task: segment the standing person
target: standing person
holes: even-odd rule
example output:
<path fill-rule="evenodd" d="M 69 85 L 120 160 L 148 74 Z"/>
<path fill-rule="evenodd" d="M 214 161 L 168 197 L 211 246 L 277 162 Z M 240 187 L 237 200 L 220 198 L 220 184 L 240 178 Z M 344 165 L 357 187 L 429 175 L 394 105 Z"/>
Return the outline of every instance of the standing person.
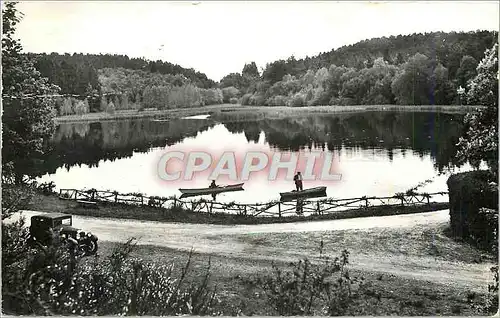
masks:
<path fill-rule="evenodd" d="M 209 188 L 216 188 L 218 187 L 215 182 L 215 180 L 212 180 L 211 184 L 210 184 Z M 211 195 L 213 200 L 214 202 L 216 198 L 216 193 L 212 193 Z"/>
<path fill-rule="evenodd" d="M 302 191 L 303 189 L 303 179 L 301 173 L 302 172 L 297 172 L 297 173 L 294 177 L 294 179 L 296 187 L 296 191 Z"/>

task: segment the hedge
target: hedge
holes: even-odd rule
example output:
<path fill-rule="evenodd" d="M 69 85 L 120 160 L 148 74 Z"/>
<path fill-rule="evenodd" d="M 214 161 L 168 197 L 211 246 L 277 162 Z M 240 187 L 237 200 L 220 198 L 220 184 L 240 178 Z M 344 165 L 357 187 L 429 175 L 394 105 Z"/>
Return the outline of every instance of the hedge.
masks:
<path fill-rule="evenodd" d="M 450 225 L 453 236 L 458 237 L 476 244 L 480 248 L 492 251 L 496 250 L 496 238 L 498 227 L 498 187 L 490 185 L 490 182 L 496 181 L 493 176 L 489 171 L 479 171 L 461 173 L 450 176 L 447 182 L 449 191 L 450 213 Z"/>

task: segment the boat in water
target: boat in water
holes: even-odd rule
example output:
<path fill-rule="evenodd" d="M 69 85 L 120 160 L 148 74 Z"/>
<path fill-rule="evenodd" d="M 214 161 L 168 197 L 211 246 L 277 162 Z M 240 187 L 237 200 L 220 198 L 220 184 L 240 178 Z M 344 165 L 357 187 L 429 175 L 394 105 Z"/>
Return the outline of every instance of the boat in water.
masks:
<path fill-rule="evenodd" d="M 186 189 L 180 188 L 179 190 L 183 195 L 184 196 L 205 195 L 216 194 L 224 192 L 239 191 L 244 190 L 243 187 L 244 183 L 238 183 L 240 184 L 235 184 L 223 186 L 219 186 L 210 188 L 211 187 L 203 188 Z"/>
<path fill-rule="evenodd" d="M 317 187 L 313 188 L 307 189 L 300 191 L 293 190 L 295 191 L 293 191 L 280 193 L 281 199 L 288 199 L 301 198 L 322 197 L 326 196 L 326 188 L 328 187 Z"/>

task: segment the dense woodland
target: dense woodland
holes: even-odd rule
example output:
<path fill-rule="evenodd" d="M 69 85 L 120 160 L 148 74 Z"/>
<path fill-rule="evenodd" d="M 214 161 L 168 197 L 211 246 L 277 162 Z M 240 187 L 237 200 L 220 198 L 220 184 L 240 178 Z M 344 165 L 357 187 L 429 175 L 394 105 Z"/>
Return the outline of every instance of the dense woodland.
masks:
<path fill-rule="evenodd" d="M 35 66 L 50 82 L 59 86 L 62 94 L 71 94 L 79 96 L 60 98 L 56 101 L 58 113 L 62 115 L 104 111 L 111 112 L 122 109 L 167 108 L 187 107 L 226 103 L 263 106 L 282 106 L 349 105 L 370 104 L 435 105 L 467 104 L 468 83 L 476 74 L 476 69 L 485 51 L 497 42 L 498 32 L 476 31 L 472 32 L 450 33 L 438 32 L 386 37 L 367 40 L 314 56 L 298 59 L 294 57 L 269 63 L 260 74 L 255 62 L 244 65 L 241 73 L 230 73 L 217 84 L 204 74 L 166 62 L 132 58 L 123 55 L 59 54 L 28 54 L 35 62 Z"/>
<path fill-rule="evenodd" d="M 221 80 L 221 87 L 233 86 L 239 89 L 242 95 L 242 104 L 259 105 L 286 105 L 290 106 L 321 105 L 389 104 L 412 105 L 432 104 L 436 105 L 464 104 L 468 102 L 463 98 L 467 93 L 468 83 L 476 74 L 476 68 L 486 49 L 490 49 L 497 41 L 498 32 L 478 31 L 465 33 L 450 33 L 438 32 L 386 37 L 368 40 L 327 52 L 314 57 L 297 60 L 293 57 L 268 64 L 259 78 L 253 82 L 247 74 L 230 74 Z"/>

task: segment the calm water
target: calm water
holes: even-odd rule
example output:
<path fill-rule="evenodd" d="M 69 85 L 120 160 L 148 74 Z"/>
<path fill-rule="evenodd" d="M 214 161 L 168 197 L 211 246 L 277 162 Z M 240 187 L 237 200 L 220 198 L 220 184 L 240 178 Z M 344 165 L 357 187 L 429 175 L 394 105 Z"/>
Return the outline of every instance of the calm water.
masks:
<path fill-rule="evenodd" d="M 255 149 L 286 154 L 292 151 L 308 152 L 312 151 L 331 152 L 334 158 L 335 171 L 342 175 L 342 180 L 325 183 L 309 181 L 305 183 L 305 188 L 327 184 L 329 197 L 341 198 L 358 197 L 365 195 L 384 196 L 407 190 L 428 179 L 434 180 L 419 190 L 429 192 L 446 191 L 446 180 L 450 172 L 467 169 L 468 167 L 454 168 L 455 145 L 461 131 L 463 115 L 419 112 L 366 112 L 352 114 L 320 115 L 272 120 L 268 119 L 253 121 L 240 120 L 236 121 L 193 118 L 168 121 L 142 119 L 95 123 L 60 124 L 51 142 L 51 150 L 40 170 L 41 181 L 54 181 L 58 188 L 113 190 L 121 192 L 141 192 L 146 194 L 163 196 L 180 195 L 178 187 L 206 187 L 209 183 L 205 174 L 191 181 L 179 182 L 168 182 L 160 180 L 156 173 L 159 158 L 168 150 L 203 150 L 218 154 L 225 150 L 233 150 L 239 153 Z M 284 180 L 269 183 L 261 173 L 245 183 L 245 191 L 222 194 L 216 198 L 221 201 L 252 202 L 261 202 L 280 198 L 278 193 L 294 189 L 293 182 Z M 218 184 L 235 183 L 227 178 L 217 180 Z"/>

